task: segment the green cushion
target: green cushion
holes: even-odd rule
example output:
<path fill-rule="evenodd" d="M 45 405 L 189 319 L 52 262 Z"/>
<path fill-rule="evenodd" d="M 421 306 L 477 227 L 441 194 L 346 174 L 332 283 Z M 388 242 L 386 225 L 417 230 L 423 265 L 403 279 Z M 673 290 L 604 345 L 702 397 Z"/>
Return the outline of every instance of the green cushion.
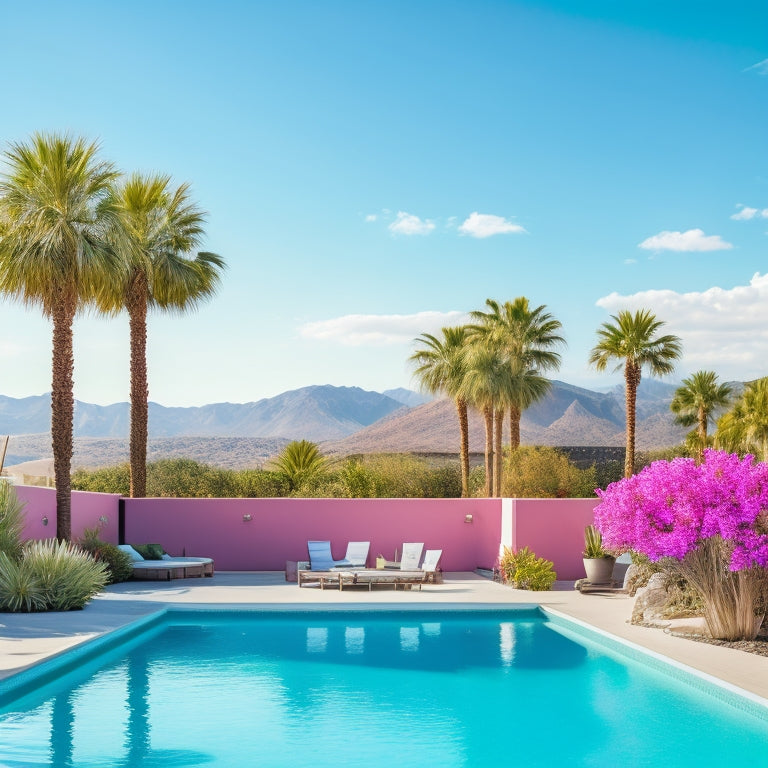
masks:
<path fill-rule="evenodd" d="M 163 547 L 159 544 L 153 543 L 147 544 L 132 544 L 133 548 L 143 556 L 145 560 L 161 560 L 164 553 Z"/>

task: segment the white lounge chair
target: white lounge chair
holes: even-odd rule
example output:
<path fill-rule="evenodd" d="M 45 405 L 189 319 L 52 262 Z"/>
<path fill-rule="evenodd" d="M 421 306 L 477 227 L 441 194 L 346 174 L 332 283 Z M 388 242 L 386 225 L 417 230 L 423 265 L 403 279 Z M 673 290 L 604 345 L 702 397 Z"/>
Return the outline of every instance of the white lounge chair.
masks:
<path fill-rule="evenodd" d="M 442 554 L 441 548 L 436 550 L 427 550 L 421 568 L 424 573 L 424 581 L 435 583 L 440 583 L 440 574 L 438 570 L 438 563 Z"/>
<path fill-rule="evenodd" d="M 335 568 L 365 568 L 367 562 L 370 546 L 370 542 L 349 542 L 347 548 L 345 557 L 339 561 L 335 561 Z"/>
<path fill-rule="evenodd" d="M 418 570 L 424 543 L 404 543 L 403 546 L 400 564 L 400 570 L 410 570 L 408 571 Z"/>

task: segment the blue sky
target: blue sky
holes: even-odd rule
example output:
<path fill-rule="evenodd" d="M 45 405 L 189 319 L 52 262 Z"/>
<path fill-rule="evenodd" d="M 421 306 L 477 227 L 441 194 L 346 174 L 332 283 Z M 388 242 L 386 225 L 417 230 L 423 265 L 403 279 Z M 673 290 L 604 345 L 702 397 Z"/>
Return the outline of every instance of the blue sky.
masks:
<path fill-rule="evenodd" d="M 560 318 L 568 344 L 557 378 L 597 389 L 619 380 L 590 371 L 586 362 L 598 326 L 621 308 L 650 307 L 684 343 L 684 355 L 673 381 L 701 368 L 713 368 L 726 380 L 768 376 L 768 6 L 763 2 L 546 1 L 542 2 L 253 2 L 9 3 L 2 0 L 0 143 L 23 140 L 35 131 L 64 131 L 99 140 L 103 155 L 125 171 L 159 171 L 191 184 L 196 201 L 208 212 L 207 247 L 229 263 L 221 292 L 193 315 L 150 318 L 150 399 L 169 406 L 251 401 L 310 384 L 354 385 L 376 390 L 415 385 L 407 361 L 417 334 L 457 323 L 489 297 L 502 301 L 524 295 Z M 83 318 L 76 322 L 75 395 L 80 400 L 105 404 L 128 398 L 128 332 L 126 319 Z M 0 394 L 20 397 L 50 390 L 50 326 L 37 313 L 0 302 Z"/>

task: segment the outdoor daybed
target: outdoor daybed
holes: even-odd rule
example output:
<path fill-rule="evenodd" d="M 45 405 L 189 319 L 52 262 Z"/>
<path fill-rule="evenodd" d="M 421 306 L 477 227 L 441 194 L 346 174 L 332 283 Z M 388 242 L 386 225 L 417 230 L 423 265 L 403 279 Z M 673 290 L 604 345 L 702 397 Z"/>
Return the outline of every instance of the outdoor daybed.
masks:
<path fill-rule="evenodd" d="M 211 577 L 214 573 L 214 562 L 211 558 L 201 557 L 172 557 L 164 552 L 159 559 L 147 559 L 130 545 L 119 545 L 120 549 L 128 553 L 132 560 L 134 580 L 167 580 L 197 577 Z"/>

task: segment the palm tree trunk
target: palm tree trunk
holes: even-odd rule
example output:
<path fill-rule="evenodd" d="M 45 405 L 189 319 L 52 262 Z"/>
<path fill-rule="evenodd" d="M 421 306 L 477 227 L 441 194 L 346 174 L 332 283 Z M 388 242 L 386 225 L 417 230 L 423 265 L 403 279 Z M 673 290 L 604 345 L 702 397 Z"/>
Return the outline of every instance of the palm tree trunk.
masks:
<path fill-rule="evenodd" d="M 502 493 L 502 461 L 503 457 L 502 444 L 502 437 L 505 412 L 502 408 L 496 409 L 495 418 L 494 445 L 494 457 L 495 461 L 494 478 L 494 497 L 500 497 Z"/>
<path fill-rule="evenodd" d="M 699 446 L 697 450 L 697 455 L 696 459 L 697 463 L 702 463 L 704 451 L 707 446 L 707 423 L 708 419 L 703 407 L 699 407 L 697 416 L 698 420 L 698 430 Z"/>
<path fill-rule="evenodd" d="M 71 486 L 70 482 L 71 462 L 73 451 L 73 427 L 74 407 L 73 378 L 74 364 L 72 327 L 76 309 L 75 299 L 66 295 L 66 288 L 65 293 L 55 304 L 52 311 L 53 330 L 52 359 L 51 431 L 56 491 L 56 510 L 57 516 L 56 535 L 59 540 L 71 540 Z"/>
<path fill-rule="evenodd" d="M 483 413 L 485 424 L 485 433 L 486 437 L 485 442 L 485 493 L 486 497 L 491 497 L 493 492 L 493 471 L 494 467 L 493 444 L 493 409 L 489 406 L 483 407 Z"/>
<path fill-rule="evenodd" d="M 625 465 L 625 477 L 631 477 L 634 473 L 636 418 L 636 396 L 641 377 L 641 368 L 628 360 L 625 366 L 625 392 L 626 414 L 626 442 Z"/>
<path fill-rule="evenodd" d="M 521 411 L 519 407 L 514 404 L 510 406 L 510 450 L 513 451 L 520 447 L 520 429 Z"/>
<path fill-rule="evenodd" d="M 461 478 L 462 490 L 462 498 L 469 498 L 469 443 L 467 402 L 461 398 L 456 398 L 456 404 L 461 436 L 460 451 Z"/>
<path fill-rule="evenodd" d="M 130 494 L 132 498 L 142 498 L 146 496 L 146 462 L 148 427 L 148 391 L 146 357 L 147 322 L 147 280 L 144 272 L 136 272 L 133 277 L 126 304 L 129 313 L 130 333 L 130 474 Z"/>

